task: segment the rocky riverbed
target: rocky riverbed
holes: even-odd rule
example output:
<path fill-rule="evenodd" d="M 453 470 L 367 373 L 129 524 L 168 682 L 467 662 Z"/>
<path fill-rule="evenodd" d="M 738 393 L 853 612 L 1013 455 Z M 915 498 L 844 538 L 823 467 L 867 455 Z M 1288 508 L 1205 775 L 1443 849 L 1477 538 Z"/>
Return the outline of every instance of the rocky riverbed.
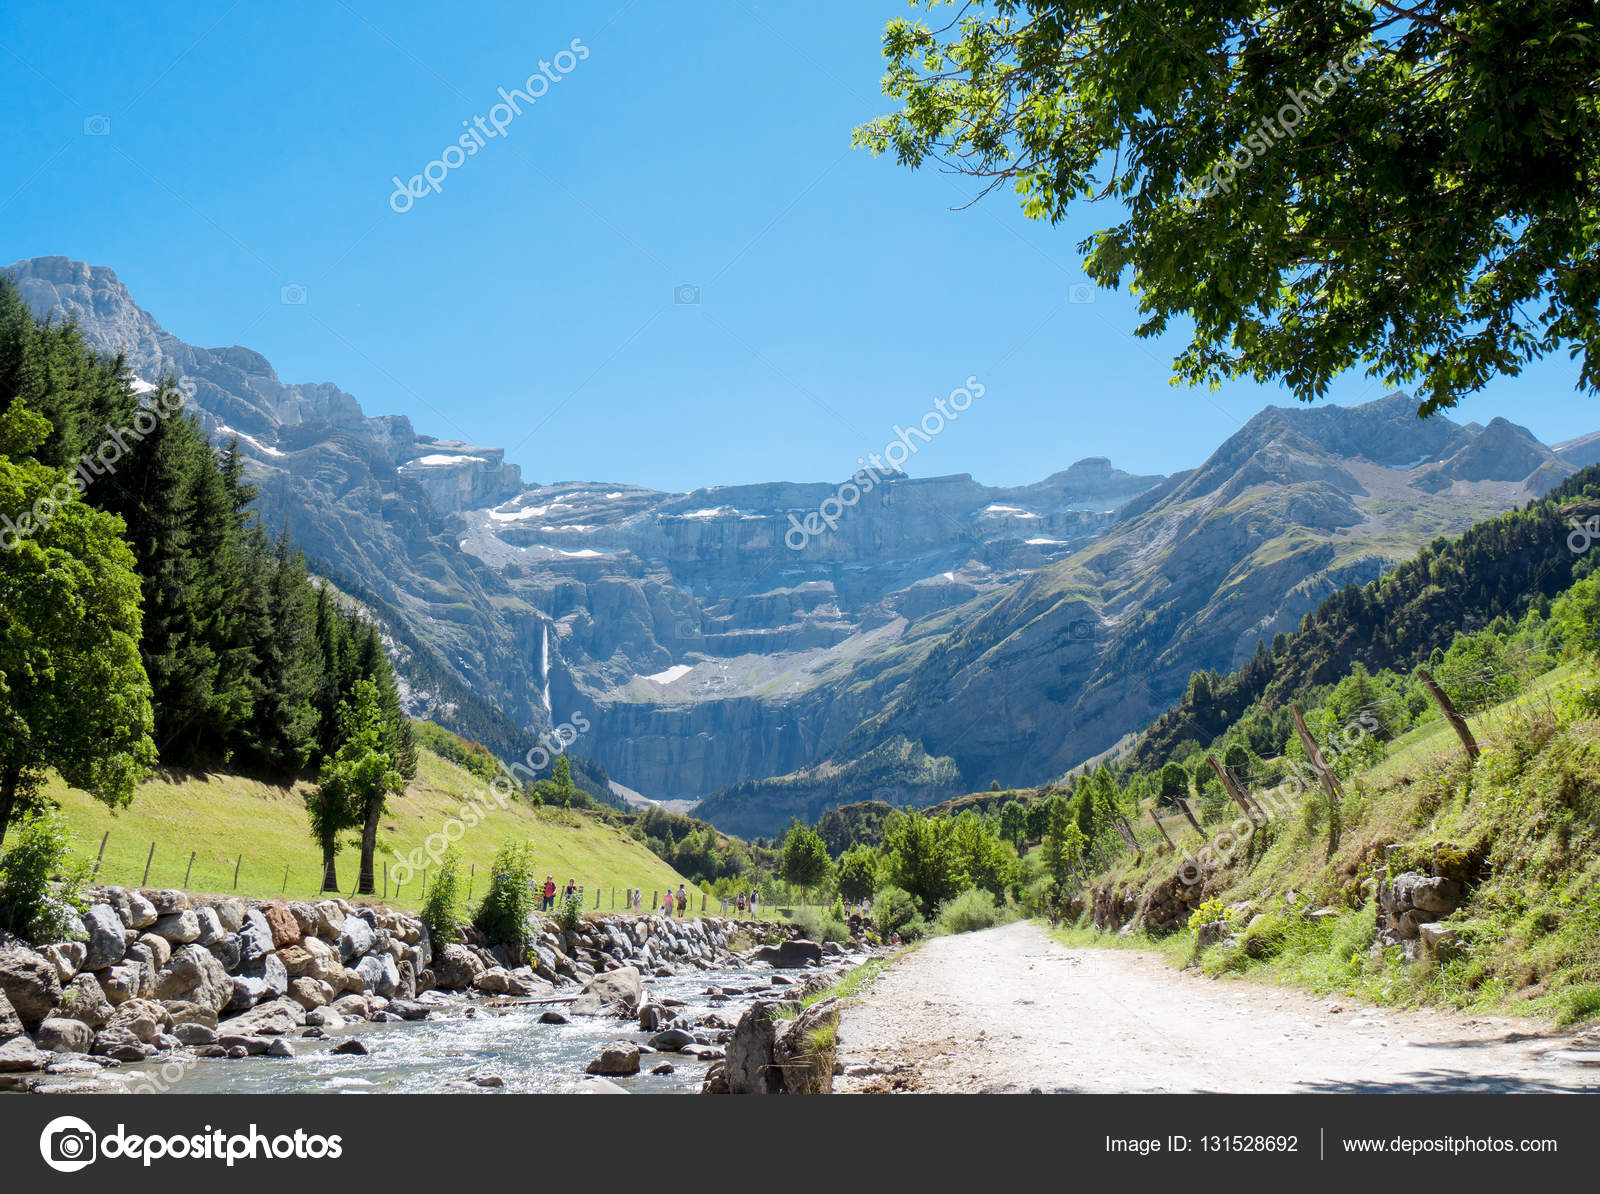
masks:
<path fill-rule="evenodd" d="M 536 917 L 526 962 L 472 938 L 434 950 L 419 919 L 391 908 L 332 899 L 318 903 L 258 901 L 110 887 L 93 890 L 90 908 L 67 940 L 37 948 L 0 936 L 0 1089 L 41 1092 L 418 1090 L 697 1089 L 749 1001 L 778 1000 L 828 983 L 854 961 L 840 948 L 795 940 L 790 926 L 709 918 L 599 916 L 570 933 Z M 736 953 L 738 934 L 763 944 Z"/>

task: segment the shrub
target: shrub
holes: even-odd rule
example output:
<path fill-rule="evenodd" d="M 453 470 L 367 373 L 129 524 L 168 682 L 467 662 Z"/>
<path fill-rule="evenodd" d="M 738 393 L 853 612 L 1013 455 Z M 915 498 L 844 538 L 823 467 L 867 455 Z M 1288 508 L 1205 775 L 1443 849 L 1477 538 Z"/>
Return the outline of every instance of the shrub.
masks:
<path fill-rule="evenodd" d="M 980 889 L 972 889 L 962 893 L 942 906 L 935 926 L 939 932 L 948 934 L 968 932 L 989 928 L 1001 922 L 1003 917 L 994 897 L 990 892 Z"/>
<path fill-rule="evenodd" d="M 459 858 L 454 847 L 448 847 L 426 893 L 420 916 L 428 931 L 434 948 L 460 939 L 459 926 L 464 900 L 459 871 Z"/>
<path fill-rule="evenodd" d="M 1205 925 L 1221 922 L 1232 925 L 1235 919 L 1234 915 L 1221 900 L 1212 898 L 1205 901 L 1191 913 L 1188 923 L 1190 929 L 1196 930 Z"/>
<path fill-rule="evenodd" d="M 16 834 L 13 843 L 0 858 L 0 928 L 38 944 L 66 940 L 72 928 L 74 914 L 87 910 L 80 889 L 89 880 L 91 867 L 87 860 L 76 857 L 71 848 L 71 837 L 61 816 L 48 812 L 29 819 Z"/>
<path fill-rule="evenodd" d="M 822 917 L 818 929 L 819 936 L 817 939 L 825 942 L 829 941 L 845 944 L 852 940 L 847 923 L 841 918 L 835 917 L 830 913 Z"/>
<path fill-rule="evenodd" d="M 580 927 L 582 910 L 582 901 L 575 892 L 573 895 L 562 900 L 556 910 L 556 922 L 564 933 L 574 932 Z"/>
<path fill-rule="evenodd" d="M 526 947 L 529 931 L 528 919 L 536 911 L 535 882 L 536 878 L 531 844 L 524 842 L 506 842 L 499 851 L 493 867 L 488 891 L 474 919 L 475 926 L 483 932 L 491 943 L 500 943 L 519 949 Z"/>
<path fill-rule="evenodd" d="M 878 891 L 872 907 L 872 916 L 881 934 L 885 937 L 894 932 L 899 932 L 905 937 L 905 928 L 920 916 L 915 900 L 909 893 L 899 887 L 887 886 Z"/>

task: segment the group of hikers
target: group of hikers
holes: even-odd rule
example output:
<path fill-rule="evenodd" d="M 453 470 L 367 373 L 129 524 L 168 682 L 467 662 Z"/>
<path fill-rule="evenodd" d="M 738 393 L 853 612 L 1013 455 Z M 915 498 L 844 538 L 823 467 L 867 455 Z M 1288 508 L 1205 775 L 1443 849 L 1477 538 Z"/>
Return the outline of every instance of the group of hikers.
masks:
<path fill-rule="evenodd" d="M 691 913 L 691 895 L 684 884 L 680 883 L 675 891 L 669 887 L 661 894 L 660 907 L 666 916 L 685 916 Z M 760 896 L 758 891 L 738 892 L 735 897 L 720 896 L 721 914 L 727 917 L 731 905 L 736 906 L 738 916 L 743 917 L 747 910 L 752 918 L 759 916 Z M 551 912 L 555 907 L 558 891 L 553 875 L 548 875 L 538 891 L 541 912 Z M 584 898 L 584 889 L 570 877 L 560 895 L 563 905 L 576 902 L 581 908 Z M 643 911 L 643 889 L 626 889 L 624 908 L 636 913 Z"/>

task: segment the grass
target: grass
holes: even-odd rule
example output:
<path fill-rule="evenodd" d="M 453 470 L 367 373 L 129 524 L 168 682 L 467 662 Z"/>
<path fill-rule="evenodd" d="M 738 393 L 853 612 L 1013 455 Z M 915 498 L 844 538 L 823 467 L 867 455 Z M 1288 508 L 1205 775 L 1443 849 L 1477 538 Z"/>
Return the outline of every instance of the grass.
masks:
<path fill-rule="evenodd" d="M 1208 975 L 1238 974 L 1393 1006 L 1435 1005 L 1470 1011 L 1529 1014 L 1566 1025 L 1600 1014 L 1600 720 L 1577 716 L 1562 699 L 1562 686 L 1594 680 L 1590 673 L 1568 666 L 1541 677 L 1518 696 L 1469 720 L 1483 754 L 1469 769 L 1456 737 L 1441 720 L 1422 725 L 1392 745 L 1385 758 L 1345 782 L 1344 828 L 1338 852 L 1327 860 L 1325 814 L 1316 800 L 1284 816 L 1215 876 L 1206 894 L 1227 904 L 1253 904 L 1241 917 L 1237 942 L 1213 945 L 1196 958 L 1194 931 L 1185 928 L 1167 937 L 1101 935 L 1083 923 L 1056 933 L 1066 943 L 1154 948 L 1179 965 L 1195 963 Z M 1444 955 L 1407 961 L 1398 946 L 1377 950 L 1373 877 L 1395 849 L 1399 867 L 1455 877 L 1466 883 L 1466 899 L 1442 924 L 1454 930 L 1456 945 Z M 1165 853 L 1136 866 L 1127 860 L 1099 881 L 1142 891 L 1171 874 L 1173 858 Z M 1302 913 L 1326 907 L 1338 914 L 1310 920 Z"/>
<path fill-rule="evenodd" d="M 319 898 L 321 857 L 309 834 L 302 797 L 309 785 L 277 786 L 233 774 L 168 774 L 142 784 L 131 807 L 115 812 L 53 778 L 47 790 L 69 820 L 79 851 L 93 858 L 107 835 L 99 881 L 266 897 Z M 580 811 L 536 808 L 519 801 L 501 809 L 487 802 L 480 821 L 455 842 L 465 883 L 472 883 L 472 900 L 482 899 L 496 851 L 507 838 L 532 842 L 538 872 L 553 874 L 559 886 L 572 876 L 585 888 L 587 909 L 593 912 L 595 892 L 601 893 L 600 912 L 610 911 L 612 889 L 643 888 L 647 893 L 685 882 L 669 865 L 622 831 Z M 432 753 L 420 750 L 417 775 L 403 794 L 392 798 L 381 825 L 377 883 L 382 895 L 384 862 L 390 865 L 440 831 L 485 787 L 466 771 Z M 353 843 L 339 851 L 339 880 L 346 895 L 355 888 L 360 853 Z M 391 884 L 388 902 L 412 909 L 421 906 L 421 881 L 415 878 L 396 894 Z M 148 883 L 142 882 L 148 856 L 150 862 Z M 192 850 L 193 868 L 185 884 Z"/>

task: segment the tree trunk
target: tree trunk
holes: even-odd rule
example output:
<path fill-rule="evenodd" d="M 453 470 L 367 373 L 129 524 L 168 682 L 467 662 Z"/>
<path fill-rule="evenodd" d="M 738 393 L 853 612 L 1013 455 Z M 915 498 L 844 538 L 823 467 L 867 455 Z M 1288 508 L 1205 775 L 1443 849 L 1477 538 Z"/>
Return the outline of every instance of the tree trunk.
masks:
<path fill-rule="evenodd" d="M 14 809 L 16 793 L 20 782 L 20 772 L 14 769 L 7 769 L 0 776 L 0 846 L 3 846 L 6 834 Z"/>
<path fill-rule="evenodd" d="M 323 852 L 324 873 L 321 891 L 338 893 L 340 889 L 337 878 L 336 867 L 337 842 L 324 845 Z"/>
<path fill-rule="evenodd" d="M 374 860 L 377 834 L 384 803 L 380 798 L 369 802 L 362 830 L 360 867 L 358 894 L 365 895 L 375 895 Z"/>

